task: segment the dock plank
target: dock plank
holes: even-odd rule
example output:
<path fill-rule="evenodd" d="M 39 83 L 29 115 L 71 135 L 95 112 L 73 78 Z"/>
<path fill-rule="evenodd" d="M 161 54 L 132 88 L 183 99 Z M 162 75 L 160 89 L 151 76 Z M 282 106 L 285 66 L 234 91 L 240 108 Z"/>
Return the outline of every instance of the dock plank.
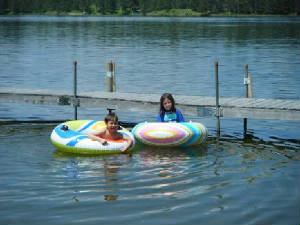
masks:
<path fill-rule="evenodd" d="M 280 119 L 283 120 L 300 120 L 300 100 L 251 98 L 224 97 L 220 98 L 221 116 L 225 117 L 240 118 Z M 157 113 L 159 106 L 160 94 L 127 93 L 115 92 L 110 92 L 95 91 L 91 92 L 79 92 L 77 96 L 80 102 L 80 107 L 114 108 L 118 110 L 141 111 L 146 111 L 150 113 Z M 36 104 L 65 105 L 70 105 L 74 104 L 74 99 L 72 93 L 64 90 L 60 90 L 34 89 L 36 90 L 26 89 L 0 88 L 0 102 L 4 103 L 17 102 Z M 214 116 L 216 102 L 215 97 L 174 95 L 178 108 L 180 108 L 184 114 L 195 116 Z"/>

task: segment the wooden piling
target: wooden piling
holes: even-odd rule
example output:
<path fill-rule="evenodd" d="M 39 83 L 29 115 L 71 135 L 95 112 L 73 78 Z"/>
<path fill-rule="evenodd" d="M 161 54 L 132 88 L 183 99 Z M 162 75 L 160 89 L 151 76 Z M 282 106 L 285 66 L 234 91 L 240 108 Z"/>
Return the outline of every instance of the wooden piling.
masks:
<path fill-rule="evenodd" d="M 74 120 L 77 120 L 77 105 L 78 107 L 77 100 L 77 61 L 74 61 L 74 78 L 73 93 L 74 97 L 73 95 L 74 99 L 73 100 L 74 114 Z"/>
<path fill-rule="evenodd" d="M 216 115 L 215 113 L 216 119 L 216 134 L 218 138 L 220 135 L 220 113 L 219 96 L 219 86 L 218 69 L 218 61 L 215 61 L 215 79 L 216 95 Z"/>
<path fill-rule="evenodd" d="M 253 94 L 252 81 L 252 76 L 249 72 L 248 74 L 248 82 L 249 80 L 248 85 L 248 98 L 253 98 Z"/>
<path fill-rule="evenodd" d="M 248 64 L 246 64 L 244 69 L 245 73 L 244 77 L 245 93 L 246 98 L 251 98 L 253 97 L 252 86 L 252 78 L 250 74 L 248 72 Z M 247 118 L 244 118 L 244 136 L 246 136 L 247 132 Z"/>
<path fill-rule="evenodd" d="M 106 64 L 106 91 L 109 92 L 115 92 L 116 90 L 116 85 L 115 68 L 115 63 L 112 61 L 111 61 Z"/>

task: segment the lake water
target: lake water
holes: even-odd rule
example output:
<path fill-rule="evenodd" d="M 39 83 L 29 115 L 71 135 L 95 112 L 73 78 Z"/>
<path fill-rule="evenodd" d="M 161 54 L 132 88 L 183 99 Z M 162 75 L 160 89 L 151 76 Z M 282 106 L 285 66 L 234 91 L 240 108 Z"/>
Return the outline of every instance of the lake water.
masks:
<path fill-rule="evenodd" d="M 55 150 L 48 139 L 55 124 L 0 125 L 0 224 L 186 224 L 300 224 L 299 173 L 300 121 L 248 120 L 248 137 L 243 137 L 243 123 L 241 119 L 221 118 L 221 139 L 215 139 L 215 119 L 210 117 L 187 117 L 185 119 L 202 122 L 208 129 L 210 134 L 206 145 L 184 149 L 158 149 L 139 146 L 132 155 L 114 155 L 90 157 L 63 154 Z M 171 92 L 175 94 L 214 96 L 214 61 L 219 60 L 220 95 L 228 97 L 244 97 L 244 64 L 249 64 L 249 71 L 253 78 L 254 98 L 300 99 L 300 22 L 299 18 L 160 18 L 17 16 L 0 16 L 0 87 L 64 90 L 72 91 L 73 61 L 78 60 L 78 91 L 105 90 L 105 63 L 112 60 L 116 63 L 117 77 L 117 90 L 121 92 L 152 93 Z M 1 103 L 0 108 L 0 120 L 66 120 L 72 118 L 72 107 Z M 134 113 L 118 110 L 119 120 L 136 122 L 155 120 L 155 116 L 147 113 Z M 79 108 L 79 119 L 102 119 L 106 113 L 106 109 Z"/>

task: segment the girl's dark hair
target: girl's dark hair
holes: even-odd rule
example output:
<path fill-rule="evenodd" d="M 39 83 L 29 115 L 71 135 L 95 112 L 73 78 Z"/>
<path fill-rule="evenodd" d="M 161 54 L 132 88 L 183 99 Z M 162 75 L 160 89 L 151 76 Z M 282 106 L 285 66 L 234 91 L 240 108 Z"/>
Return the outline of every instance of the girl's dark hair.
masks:
<path fill-rule="evenodd" d="M 167 93 L 165 93 L 161 96 L 160 101 L 160 114 L 163 115 L 165 114 L 165 110 L 163 104 L 163 103 L 165 99 L 169 99 L 171 102 L 172 103 L 171 112 L 176 112 L 175 103 L 175 101 L 172 95 L 173 94 Z"/>
<path fill-rule="evenodd" d="M 110 121 L 117 122 L 118 124 L 118 118 L 116 114 L 114 113 L 110 113 L 108 114 L 107 114 L 105 118 L 105 122 L 106 124 Z"/>

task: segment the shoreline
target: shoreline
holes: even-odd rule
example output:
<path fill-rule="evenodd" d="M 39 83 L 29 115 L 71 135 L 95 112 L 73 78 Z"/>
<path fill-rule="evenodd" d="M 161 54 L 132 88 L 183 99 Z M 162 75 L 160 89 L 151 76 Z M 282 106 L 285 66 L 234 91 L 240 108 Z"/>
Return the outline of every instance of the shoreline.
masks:
<path fill-rule="evenodd" d="M 76 11 L 68 12 L 63 12 L 51 11 L 42 13 L 36 12 L 37 13 L 32 12 L 28 13 L 0 13 L 0 16 L 59 16 L 82 17 L 192 17 L 196 18 L 205 17 L 229 17 L 227 18 L 234 17 L 251 17 L 255 18 L 266 17 L 300 17 L 300 16 L 295 13 L 291 14 L 247 14 L 225 13 L 201 13 L 190 10 L 171 10 L 167 11 L 163 10 L 165 11 L 160 11 L 150 12 L 145 15 L 141 13 L 133 13 L 126 15 L 115 13 L 117 14 L 105 14 L 97 13 L 75 12 Z"/>

